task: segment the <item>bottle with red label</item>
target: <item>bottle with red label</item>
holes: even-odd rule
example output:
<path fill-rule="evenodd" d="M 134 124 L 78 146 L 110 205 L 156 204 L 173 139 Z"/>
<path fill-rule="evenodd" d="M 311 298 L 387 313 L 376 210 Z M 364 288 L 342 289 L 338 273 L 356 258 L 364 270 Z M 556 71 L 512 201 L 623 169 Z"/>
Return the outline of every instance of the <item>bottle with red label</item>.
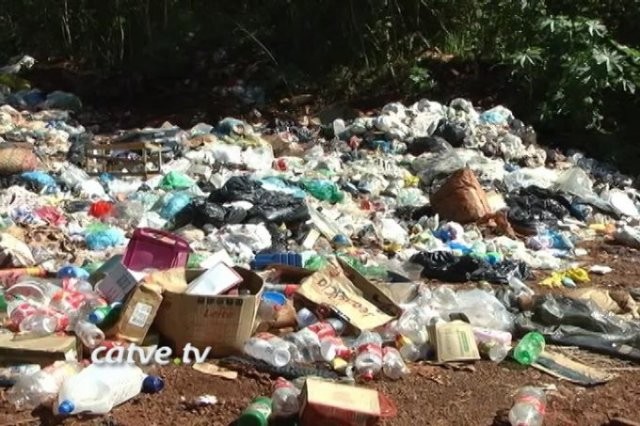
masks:
<path fill-rule="evenodd" d="M 383 360 L 382 351 L 382 337 L 377 333 L 369 331 L 363 331 L 355 342 L 356 352 L 356 357 L 354 363 L 355 369 L 359 377 L 365 380 L 372 380 L 375 376 L 379 374 L 382 369 Z"/>
<path fill-rule="evenodd" d="M 331 362 L 336 358 L 340 358 L 348 362 L 353 357 L 353 349 L 344 339 L 338 336 L 330 336 L 321 340 L 320 345 L 320 350 L 321 356 L 324 361 Z"/>
<path fill-rule="evenodd" d="M 289 349 L 289 345 L 282 339 L 270 333 L 259 333 L 247 340 L 244 346 L 244 352 L 252 357 L 266 362 L 277 367 L 283 367 L 291 361 L 291 353 Z"/>
<path fill-rule="evenodd" d="M 509 420 L 512 426 L 542 426 L 546 409 L 546 398 L 544 390 L 536 387 L 527 386 L 519 389 L 514 399 L 514 404 L 509 413 Z"/>
<path fill-rule="evenodd" d="M 299 398 L 301 391 L 294 384 L 283 378 L 279 377 L 275 382 L 274 389 L 272 396 L 272 415 L 275 417 L 291 417 L 297 415 L 300 407 L 299 402 Z"/>
<path fill-rule="evenodd" d="M 294 333 L 287 335 L 285 339 L 291 342 L 297 347 L 305 362 L 313 362 L 322 360 L 321 351 L 320 352 L 321 341 L 329 337 L 333 337 L 341 335 L 345 328 L 345 323 L 339 319 L 329 318 L 329 319 L 317 322 Z"/>

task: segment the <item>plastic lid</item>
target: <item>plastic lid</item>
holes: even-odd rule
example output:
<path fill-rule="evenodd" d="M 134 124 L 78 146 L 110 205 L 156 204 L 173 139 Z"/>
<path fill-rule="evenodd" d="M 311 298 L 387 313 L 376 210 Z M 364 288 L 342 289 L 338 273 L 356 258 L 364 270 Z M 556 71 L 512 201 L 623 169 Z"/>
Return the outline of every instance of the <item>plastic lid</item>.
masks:
<path fill-rule="evenodd" d="M 63 400 L 59 405 L 58 410 L 60 414 L 62 414 L 66 415 L 70 414 L 74 411 L 75 407 L 73 403 L 72 402 L 68 400 Z"/>
<path fill-rule="evenodd" d="M 270 291 L 263 292 L 262 299 L 265 301 L 281 306 L 286 304 L 287 298 L 282 293 Z"/>
<path fill-rule="evenodd" d="M 101 310 L 95 310 L 89 314 L 88 318 L 89 322 L 93 323 L 94 324 L 101 324 L 105 319 L 107 315 Z"/>
<path fill-rule="evenodd" d="M 372 371 L 368 371 L 364 373 L 361 376 L 364 380 L 369 381 L 373 380 L 374 379 L 374 375 Z"/>
<path fill-rule="evenodd" d="M 164 380 L 157 376 L 148 375 L 144 379 L 142 385 L 142 392 L 147 393 L 155 393 L 161 391 L 164 387 Z"/>

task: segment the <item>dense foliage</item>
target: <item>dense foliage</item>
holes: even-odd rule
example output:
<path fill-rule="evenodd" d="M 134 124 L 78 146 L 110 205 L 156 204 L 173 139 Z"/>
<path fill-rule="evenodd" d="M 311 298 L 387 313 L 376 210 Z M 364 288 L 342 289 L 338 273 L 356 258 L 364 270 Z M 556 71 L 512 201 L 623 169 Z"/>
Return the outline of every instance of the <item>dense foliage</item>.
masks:
<path fill-rule="evenodd" d="M 529 106 L 528 118 L 556 125 L 565 130 L 592 128 L 601 131 L 618 131 L 631 122 L 640 109 L 634 93 L 640 81 L 640 33 L 634 30 L 640 18 L 640 0 L 268 0 L 237 0 L 232 2 L 220 0 L 0 0 L 0 55 L 30 53 L 41 61 L 47 58 L 69 59 L 85 68 L 105 73 L 117 72 L 162 78 L 191 78 L 193 74 L 223 66 L 230 79 L 238 70 L 227 64 L 243 63 L 242 77 L 268 79 L 287 89 L 309 82 L 345 97 L 391 83 L 394 90 L 425 95 L 442 83 L 431 71 L 433 52 L 462 62 L 490 64 L 505 72 L 509 79 L 503 90 L 513 92 Z M 234 60 L 220 62 L 226 56 Z"/>

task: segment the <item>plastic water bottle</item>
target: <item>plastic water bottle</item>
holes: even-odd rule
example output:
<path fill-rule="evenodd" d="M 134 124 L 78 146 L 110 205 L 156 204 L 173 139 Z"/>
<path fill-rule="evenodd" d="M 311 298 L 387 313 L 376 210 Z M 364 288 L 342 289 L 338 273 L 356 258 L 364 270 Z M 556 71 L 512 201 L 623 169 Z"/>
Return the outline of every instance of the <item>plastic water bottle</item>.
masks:
<path fill-rule="evenodd" d="M 266 362 L 277 367 L 282 367 L 288 364 L 291 360 L 291 355 L 288 344 L 282 339 L 270 333 L 258 333 L 247 341 L 244 346 L 244 352 L 252 357 Z"/>
<path fill-rule="evenodd" d="M 272 395 L 272 414 L 276 417 L 290 417 L 299 413 L 299 400 L 298 398 L 301 392 L 294 384 L 281 377 L 276 380 L 274 387 L 274 391 Z"/>
<path fill-rule="evenodd" d="M 302 328 L 306 327 L 319 321 L 316 315 L 307 308 L 302 308 L 297 312 L 296 316 L 297 322 L 299 327 Z"/>
<path fill-rule="evenodd" d="M 43 336 L 49 335 L 54 333 L 58 325 L 58 319 L 50 315 L 42 313 L 36 313 L 36 314 L 28 316 L 19 323 L 19 330 L 22 332 L 28 332 Z"/>
<path fill-rule="evenodd" d="M 320 345 L 320 354 L 322 359 L 327 362 L 331 362 L 336 358 L 340 358 L 346 361 L 350 360 L 352 358 L 353 352 L 352 348 L 339 336 L 330 336 L 321 340 Z"/>
<path fill-rule="evenodd" d="M 512 275 L 508 277 L 508 285 L 513 289 L 516 296 L 521 295 L 533 295 L 535 292 L 523 282 L 519 279 Z"/>
<path fill-rule="evenodd" d="M 543 335 L 536 331 L 533 331 L 526 334 L 515 347 L 513 353 L 513 357 L 520 363 L 524 365 L 530 365 L 534 363 L 539 356 L 544 351 L 545 345 L 545 341 Z"/>
<path fill-rule="evenodd" d="M 520 389 L 517 393 L 514 399 L 514 404 L 509 413 L 509 420 L 512 426 L 542 426 L 546 409 L 546 397 L 543 389 L 534 387 L 527 386 Z"/>
<path fill-rule="evenodd" d="M 17 410 L 32 409 L 44 403 L 54 399 L 66 379 L 75 375 L 83 368 L 79 363 L 73 362 L 59 361 L 47 367 L 30 375 L 25 375 L 18 378 L 15 384 L 6 394 L 7 400 L 15 406 Z"/>
<path fill-rule="evenodd" d="M 140 393 L 144 387 L 148 389 L 152 387 L 148 382 L 157 382 L 153 376 L 147 376 L 137 365 L 126 363 L 119 364 L 92 364 L 77 374 L 66 379 L 62 385 L 58 397 L 57 413 L 64 415 L 70 415 L 85 412 L 93 414 L 106 414 L 114 407 L 131 399 Z"/>
<path fill-rule="evenodd" d="M 291 334 L 287 335 L 285 339 L 293 343 L 298 349 L 305 361 L 310 362 L 320 361 L 323 359 L 321 355 L 321 340 L 330 337 L 334 337 L 339 335 L 344 331 L 345 323 L 337 319 L 331 318 L 324 321 L 320 321 Z"/>
<path fill-rule="evenodd" d="M 363 331 L 356 341 L 355 345 L 357 354 L 354 363 L 357 374 L 364 380 L 371 380 L 382 370 L 382 339 L 378 334 L 370 331 Z"/>
<path fill-rule="evenodd" d="M 103 331 L 94 324 L 88 321 L 84 320 L 78 320 L 73 327 L 73 330 L 77 336 L 87 348 L 92 349 L 96 347 L 102 343 L 105 339 L 105 335 Z"/>
<path fill-rule="evenodd" d="M 429 346 L 428 343 L 417 344 L 413 342 L 405 336 L 399 335 L 396 339 L 396 345 L 398 348 L 400 354 L 405 361 L 411 362 L 415 362 L 419 360 L 427 358 Z"/>
<path fill-rule="evenodd" d="M 403 360 L 401 355 L 397 349 L 392 347 L 384 347 L 383 350 L 383 371 L 386 376 L 391 379 L 397 380 L 407 375 L 409 371 L 406 365 Z"/>
<path fill-rule="evenodd" d="M 36 364 L 22 364 L 8 367 L 4 367 L 0 368 L 0 386 L 5 387 L 9 387 L 14 385 L 19 378 L 25 376 L 29 376 L 41 370 L 40 365 Z"/>

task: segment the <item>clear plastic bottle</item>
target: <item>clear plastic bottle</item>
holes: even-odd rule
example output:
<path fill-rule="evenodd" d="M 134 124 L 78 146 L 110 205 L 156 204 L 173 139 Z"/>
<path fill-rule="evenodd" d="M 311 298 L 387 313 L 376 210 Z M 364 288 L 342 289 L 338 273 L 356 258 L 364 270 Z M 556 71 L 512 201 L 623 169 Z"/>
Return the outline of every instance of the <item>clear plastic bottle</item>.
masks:
<path fill-rule="evenodd" d="M 18 378 L 15 385 L 7 392 L 7 400 L 15 406 L 17 410 L 32 409 L 44 403 L 54 399 L 58 393 L 65 379 L 75 375 L 81 370 L 82 366 L 78 363 L 74 362 L 59 361 L 31 375 L 25 375 Z"/>
<path fill-rule="evenodd" d="M 79 373 L 66 379 L 62 385 L 58 396 L 57 413 L 64 415 L 70 415 L 85 412 L 93 414 L 106 414 L 114 407 L 134 397 L 140 393 L 148 376 L 137 365 L 128 363 L 114 364 L 101 364 L 91 364 Z"/>
<path fill-rule="evenodd" d="M 316 315 L 307 308 L 302 308 L 297 312 L 296 316 L 297 322 L 299 327 L 302 328 L 306 327 L 319 321 Z"/>
<path fill-rule="evenodd" d="M 416 344 L 406 337 L 401 335 L 396 338 L 396 345 L 400 354 L 405 361 L 410 362 L 415 362 L 426 358 L 428 354 L 429 344 L 427 343 L 420 344 Z"/>
<path fill-rule="evenodd" d="M 272 397 L 272 415 L 276 417 L 291 417 L 298 414 L 300 406 L 299 405 L 299 396 L 301 392 L 294 384 L 281 377 L 276 380 Z"/>
<path fill-rule="evenodd" d="M 385 375 L 389 378 L 393 380 L 397 380 L 407 375 L 409 371 L 401 355 L 397 349 L 392 347 L 384 347 L 383 350 L 383 371 Z"/>
<path fill-rule="evenodd" d="M 546 409 L 546 397 L 543 389 L 529 386 L 520 389 L 517 393 L 514 399 L 514 404 L 509 413 L 509 420 L 512 426 L 542 426 Z"/>
<path fill-rule="evenodd" d="M 58 319 L 50 315 L 42 313 L 37 313 L 27 317 L 19 323 L 19 330 L 22 332 L 29 332 L 40 336 L 44 336 L 52 334 L 55 332 L 58 325 Z"/>
<path fill-rule="evenodd" d="M 508 285 L 513 289 L 515 296 L 524 295 L 533 295 L 535 292 L 523 282 L 519 279 L 512 275 L 508 276 Z"/>
<path fill-rule="evenodd" d="M 358 376 L 365 380 L 372 380 L 382 369 L 382 340 L 379 334 L 369 331 L 363 331 L 355 342 L 356 352 L 356 357 L 354 361 L 354 365 Z"/>
<path fill-rule="evenodd" d="M 247 341 L 244 346 L 244 352 L 252 357 L 266 362 L 277 367 L 282 367 L 286 365 L 290 362 L 292 357 L 289 349 L 289 345 L 282 339 L 270 333 L 258 333 Z"/>
<path fill-rule="evenodd" d="M 79 320 L 74 324 L 73 329 L 76 335 L 82 342 L 86 347 L 92 349 L 96 347 L 102 343 L 105 339 L 105 335 L 103 331 L 94 324 L 88 321 L 84 320 Z"/>
<path fill-rule="evenodd" d="M 352 357 L 353 351 L 349 345 L 339 336 L 330 336 L 321 340 L 320 345 L 320 354 L 323 360 L 327 362 L 331 362 L 336 358 L 340 358 L 348 362 Z"/>
<path fill-rule="evenodd" d="M 338 336 L 344 331 L 345 323 L 337 319 L 331 318 L 326 320 L 317 322 L 294 333 L 291 333 L 285 337 L 286 340 L 292 342 L 298 349 L 304 361 L 311 362 L 320 361 L 323 359 L 321 355 L 321 339 Z"/>

